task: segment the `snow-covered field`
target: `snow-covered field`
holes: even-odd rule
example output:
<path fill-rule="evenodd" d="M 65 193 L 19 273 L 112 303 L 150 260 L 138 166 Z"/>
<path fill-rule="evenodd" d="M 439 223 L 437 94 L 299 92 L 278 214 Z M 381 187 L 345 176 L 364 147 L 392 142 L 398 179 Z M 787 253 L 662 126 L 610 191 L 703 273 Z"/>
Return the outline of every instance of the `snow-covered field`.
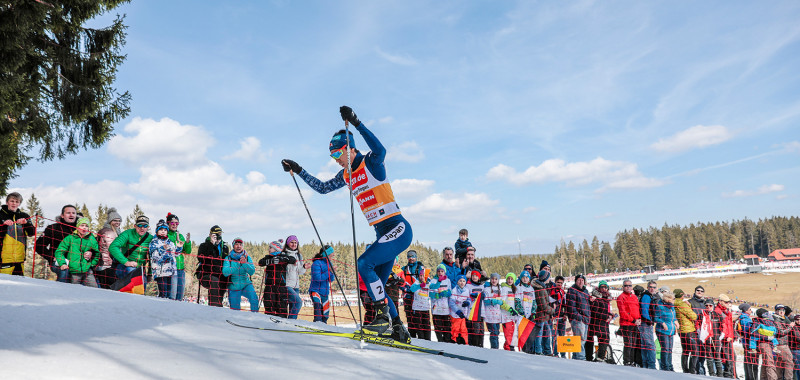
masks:
<path fill-rule="evenodd" d="M 488 365 L 370 345 L 361 348 L 360 342 L 338 338 L 249 330 L 228 325 L 225 319 L 251 325 L 276 327 L 265 315 L 166 300 L 21 277 L 0 275 L 0 307 L 3 327 L 0 331 L 0 377 L 7 379 L 67 378 L 72 379 L 129 379 L 152 378 L 189 379 L 253 378 L 266 379 L 300 378 L 363 379 L 386 378 L 425 379 L 517 379 L 524 377 L 563 379 L 676 378 L 688 375 L 537 356 L 520 353 L 414 340 L 414 343 L 489 360 Z"/>

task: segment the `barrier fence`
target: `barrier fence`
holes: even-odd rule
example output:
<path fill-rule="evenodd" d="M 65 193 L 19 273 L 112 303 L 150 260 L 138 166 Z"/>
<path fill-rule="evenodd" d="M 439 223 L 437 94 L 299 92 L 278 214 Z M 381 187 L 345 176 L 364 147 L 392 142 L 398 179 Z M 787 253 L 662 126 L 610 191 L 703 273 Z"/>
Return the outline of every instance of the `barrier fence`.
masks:
<path fill-rule="evenodd" d="M 589 291 L 575 286 L 564 289 L 538 283 L 534 275 L 532 285 L 501 279 L 498 283 L 469 281 L 463 289 L 450 283 L 451 279 L 432 280 L 396 273 L 387 284 L 386 292 L 406 321 L 411 337 L 484 347 L 487 334 L 491 347 L 537 354 L 561 356 L 610 363 L 729 377 L 745 376 L 754 379 L 759 368 L 770 379 L 791 378 L 800 372 L 800 328 L 780 314 L 753 307 L 746 314 L 726 300 L 711 300 L 708 305 L 674 299 L 673 293 L 661 293 L 654 289 L 640 289 L 650 296 L 640 297 L 623 287 L 624 292 L 614 289 Z M 357 323 L 349 314 L 336 310 L 362 303 L 365 324 L 376 316 L 365 290 L 336 295 L 331 291 L 332 272 L 328 266 L 343 267 L 341 262 L 320 257 L 293 261 L 285 254 L 238 258 L 236 252 L 225 259 L 216 247 L 208 254 L 208 247 L 191 246 L 185 253 L 177 253 L 177 246 L 167 244 L 161 252 L 136 237 L 127 244 L 114 244 L 114 236 L 90 232 L 91 237 L 74 235 L 74 226 L 51 220 L 52 224 L 43 231 L 31 235 L 15 226 L 10 227 L 17 239 L 28 240 L 24 265 L 3 264 L 17 274 L 39 278 L 243 310 L 254 311 L 286 318 L 299 318 L 351 326 Z M 311 277 L 311 287 L 308 292 L 286 285 L 287 273 L 293 270 Z M 35 215 L 34 225 L 45 219 Z M 114 257 L 127 258 L 127 266 Z"/>

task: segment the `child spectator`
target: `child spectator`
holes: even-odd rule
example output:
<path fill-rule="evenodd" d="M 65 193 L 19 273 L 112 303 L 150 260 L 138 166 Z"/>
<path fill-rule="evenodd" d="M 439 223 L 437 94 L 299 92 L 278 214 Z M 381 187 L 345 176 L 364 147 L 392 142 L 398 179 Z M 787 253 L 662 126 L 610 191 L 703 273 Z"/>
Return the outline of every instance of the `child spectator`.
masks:
<path fill-rule="evenodd" d="M 432 303 L 432 314 L 434 330 L 438 342 L 452 342 L 449 300 L 451 293 L 451 284 L 449 279 L 446 274 L 447 272 L 445 265 L 439 264 L 436 269 L 436 274 L 431 279 L 428 285 L 429 293 Z"/>
<path fill-rule="evenodd" d="M 483 312 L 482 314 L 477 316 L 477 321 L 470 320 L 468 317 L 466 320 L 466 324 L 469 336 L 468 341 L 470 345 L 477 347 L 483 347 L 484 337 L 484 331 Z M 480 294 L 483 292 L 484 286 L 481 273 L 475 270 L 470 273 L 470 281 L 466 284 L 470 294 L 470 310 Z M 474 306 L 478 309 L 478 304 Z"/>
<path fill-rule="evenodd" d="M 114 260 L 109 251 L 109 246 L 121 232 L 120 227 L 122 220 L 121 216 L 114 207 L 109 207 L 107 212 L 105 225 L 99 230 L 96 237 L 98 242 L 101 258 L 94 270 L 95 277 L 100 288 L 109 289 L 116 279 L 114 264 Z"/>
<path fill-rule="evenodd" d="M 314 322 L 320 322 L 327 323 L 329 312 L 329 305 L 330 284 L 335 278 L 330 269 L 329 257 L 333 252 L 333 248 L 325 244 L 314 257 L 311 269 L 311 280 L 309 288 L 309 292 L 312 300 L 314 311 Z"/>
<path fill-rule="evenodd" d="M 472 247 L 472 243 L 468 239 L 468 229 L 461 229 L 459 232 L 459 236 L 458 240 L 454 243 L 455 251 L 455 257 L 458 264 L 460 267 L 466 256 L 467 252 L 467 248 Z"/>
<path fill-rule="evenodd" d="M 519 318 L 519 313 L 515 308 L 516 305 L 515 298 L 517 290 L 515 283 L 517 279 L 513 272 L 508 272 L 505 278 L 505 282 L 501 283 L 501 291 L 503 302 L 500 306 L 501 310 L 501 318 L 505 340 L 504 345 L 504 350 L 511 351 L 515 351 L 516 342 L 515 325 Z"/>
<path fill-rule="evenodd" d="M 160 298 L 169 298 L 171 292 L 172 278 L 177 269 L 175 256 L 182 251 L 183 241 L 177 245 L 170 240 L 168 234 L 169 228 L 164 220 L 159 220 L 156 227 L 156 236 L 151 241 L 149 245 L 149 253 L 152 272 L 158 287 Z"/>
<path fill-rule="evenodd" d="M 26 213 L 20 210 L 19 207 L 22 202 L 22 196 L 16 192 L 12 192 L 6 196 L 6 204 L 0 208 L 0 273 L 23 276 L 23 264 L 26 258 L 27 238 L 34 236 L 36 232 L 36 228 L 30 220 L 30 216 Z"/>
<path fill-rule="evenodd" d="M 77 220 L 77 227 L 72 234 L 65 237 L 61 242 L 55 252 L 55 258 L 62 271 L 69 270 L 71 278 L 71 283 L 92 287 L 98 287 L 91 268 L 95 266 L 100 258 L 98 245 L 95 237 L 89 231 L 90 219 L 83 217 Z"/>
<path fill-rule="evenodd" d="M 251 312 L 259 312 L 259 300 L 251 281 L 251 276 L 256 272 L 251 258 L 244 249 L 242 238 L 237 238 L 233 240 L 233 250 L 224 261 L 222 271 L 223 275 L 230 276 L 230 282 L 228 289 L 230 308 L 234 310 L 241 310 L 241 300 L 242 296 L 248 299 Z"/>
<path fill-rule="evenodd" d="M 499 349 L 499 341 L 500 325 L 504 322 L 501 307 L 504 303 L 507 292 L 504 293 L 503 289 L 500 285 L 500 276 L 496 273 L 492 273 L 489 280 L 483 290 L 484 298 L 483 318 L 490 333 L 490 347 L 493 349 Z"/>
<path fill-rule="evenodd" d="M 769 316 L 767 310 L 763 308 L 759 308 L 756 312 L 757 318 L 753 320 L 750 328 L 751 338 L 748 347 L 750 351 L 756 353 L 761 359 L 761 370 L 760 379 L 777 379 L 777 372 L 775 366 L 774 353 L 774 349 L 778 342 L 775 337 L 777 333 L 777 329 L 774 322 Z M 757 359 L 755 364 L 758 364 Z"/>
<path fill-rule="evenodd" d="M 430 315 L 431 301 L 427 281 L 427 277 L 428 269 L 422 271 L 417 279 L 415 279 L 415 283 L 410 288 L 410 292 L 413 293 L 413 299 L 412 308 L 414 312 L 414 323 L 408 321 L 409 332 L 411 332 L 412 328 L 416 329 L 416 336 L 420 339 L 431 340 L 431 328 Z"/>
<path fill-rule="evenodd" d="M 424 265 L 418 261 L 417 252 L 414 250 L 408 250 L 406 254 L 407 256 L 407 265 L 402 267 L 405 283 L 403 287 L 404 292 L 403 301 L 404 310 L 408 324 L 409 335 L 413 338 L 421 338 L 421 336 L 417 336 L 418 331 L 415 326 L 413 326 L 418 318 L 415 316 L 415 312 L 413 308 L 413 302 L 414 294 L 410 291 L 410 287 L 419 277 L 420 273 L 424 273 Z"/>
<path fill-rule="evenodd" d="M 286 238 L 286 243 L 283 250 L 286 255 L 294 258 L 297 262 L 288 264 L 286 268 L 286 284 L 289 303 L 289 319 L 297 319 L 302 306 L 302 300 L 300 296 L 299 283 L 299 277 L 304 274 L 312 263 L 305 263 L 302 255 L 299 250 L 299 240 L 294 234 Z"/>
<path fill-rule="evenodd" d="M 471 303 L 470 292 L 467 286 L 466 276 L 458 274 L 456 286 L 452 288 L 449 303 L 451 322 L 451 331 L 452 337 L 455 343 L 464 345 L 467 344 L 468 337 L 466 323 L 465 319 Z"/>
<path fill-rule="evenodd" d="M 535 321 L 538 326 L 539 323 L 536 318 L 538 307 L 538 301 L 536 295 L 536 289 L 531 284 L 531 279 L 529 273 L 523 269 L 519 276 L 519 285 L 516 286 L 515 299 L 515 309 L 519 316 L 516 322 L 517 331 L 523 318 Z M 517 342 L 523 352 L 531 354 L 535 354 L 537 336 L 536 335 L 536 327 L 534 327 L 534 331 L 528 335 L 527 339 L 523 342 Z"/>

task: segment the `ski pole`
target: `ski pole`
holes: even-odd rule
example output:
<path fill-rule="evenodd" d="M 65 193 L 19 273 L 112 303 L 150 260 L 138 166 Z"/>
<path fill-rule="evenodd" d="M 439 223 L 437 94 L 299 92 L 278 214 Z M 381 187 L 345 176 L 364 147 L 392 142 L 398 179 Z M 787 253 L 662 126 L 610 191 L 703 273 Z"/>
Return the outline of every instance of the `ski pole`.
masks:
<path fill-rule="evenodd" d="M 361 300 L 359 294 L 360 291 L 359 286 L 359 277 L 357 259 L 357 247 L 355 226 L 354 217 L 354 206 L 352 188 L 352 167 L 350 155 L 350 141 L 349 122 L 345 119 L 345 127 L 346 135 L 345 133 L 347 149 L 346 147 L 348 167 L 349 166 L 348 172 L 348 186 L 351 190 L 349 193 L 351 217 L 351 225 L 353 236 L 353 242 L 354 264 L 356 274 L 355 279 L 355 288 L 359 313 L 359 326 L 363 326 L 363 317 L 361 309 Z"/>
<path fill-rule="evenodd" d="M 316 234 L 320 242 L 321 246 L 325 246 L 324 245 L 317 229 L 309 210 L 306 202 L 303 196 L 295 177 L 293 172 L 290 171 L 290 174 L 293 180 L 305 209 L 309 217 Z M 346 298 L 343 288 L 339 280 L 339 276 L 337 275 L 333 266 L 330 262 L 329 258 L 326 254 L 326 260 L 332 271 L 340 288 L 342 295 Z M 352 310 L 348 304 L 348 309 L 354 321 L 357 320 Z"/>

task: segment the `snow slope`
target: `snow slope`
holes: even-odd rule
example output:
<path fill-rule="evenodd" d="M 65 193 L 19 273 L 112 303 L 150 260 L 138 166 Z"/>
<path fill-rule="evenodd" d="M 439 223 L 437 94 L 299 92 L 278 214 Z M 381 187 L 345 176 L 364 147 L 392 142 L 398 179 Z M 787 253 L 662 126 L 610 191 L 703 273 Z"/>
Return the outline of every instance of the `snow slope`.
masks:
<path fill-rule="evenodd" d="M 186 379 L 211 379 L 256 377 L 265 379 L 302 378 L 364 379 L 383 378 L 429 379 L 517 379 L 530 376 L 557 379 L 675 378 L 689 375 L 529 355 L 517 352 L 509 352 L 413 340 L 416 344 L 445 349 L 455 353 L 488 359 L 489 364 L 482 364 L 370 345 L 362 348 L 360 342 L 337 338 L 252 330 L 234 327 L 226 323 L 225 319 L 257 326 L 276 327 L 265 315 L 159 299 L 28 278 L 0 274 L 0 314 L 3 326 L 0 330 L 0 376 L 4 379 L 77 378 L 118 379 L 157 378 Z"/>

